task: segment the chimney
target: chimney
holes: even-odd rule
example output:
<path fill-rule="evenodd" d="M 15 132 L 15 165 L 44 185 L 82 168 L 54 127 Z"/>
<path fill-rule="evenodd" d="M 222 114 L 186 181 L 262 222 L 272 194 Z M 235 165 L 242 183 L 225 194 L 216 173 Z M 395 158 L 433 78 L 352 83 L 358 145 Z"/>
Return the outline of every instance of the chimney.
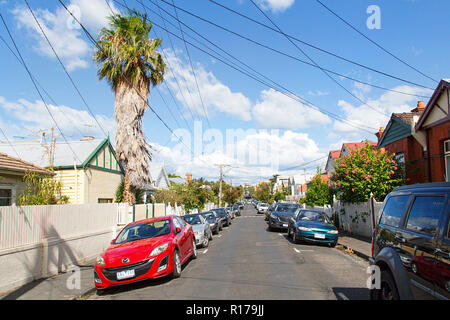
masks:
<path fill-rule="evenodd" d="M 378 138 L 377 142 L 379 142 L 383 134 L 385 129 L 384 127 L 380 127 L 378 132 L 375 134 L 377 137 Z"/>
<path fill-rule="evenodd" d="M 418 101 L 417 105 L 418 106 L 410 111 L 412 112 L 423 113 L 426 107 L 425 103 L 423 102 L 425 101 Z"/>
<path fill-rule="evenodd" d="M 186 185 L 189 185 L 192 180 L 192 174 L 190 173 L 186 173 Z"/>

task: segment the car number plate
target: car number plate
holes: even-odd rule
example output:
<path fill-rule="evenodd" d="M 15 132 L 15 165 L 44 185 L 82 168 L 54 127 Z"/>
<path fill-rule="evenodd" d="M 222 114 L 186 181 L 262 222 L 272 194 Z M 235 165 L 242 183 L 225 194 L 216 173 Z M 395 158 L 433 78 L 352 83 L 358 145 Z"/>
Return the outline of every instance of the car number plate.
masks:
<path fill-rule="evenodd" d="M 134 277 L 135 275 L 135 271 L 133 270 L 125 270 L 120 272 L 119 273 L 118 271 L 116 275 L 118 280 L 120 280 Z"/>
<path fill-rule="evenodd" d="M 283 227 L 288 227 L 288 224 L 283 224 Z"/>
<path fill-rule="evenodd" d="M 316 234 L 318 233 L 314 234 L 314 237 L 318 239 L 325 239 L 325 235 L 323 234 Z"/>

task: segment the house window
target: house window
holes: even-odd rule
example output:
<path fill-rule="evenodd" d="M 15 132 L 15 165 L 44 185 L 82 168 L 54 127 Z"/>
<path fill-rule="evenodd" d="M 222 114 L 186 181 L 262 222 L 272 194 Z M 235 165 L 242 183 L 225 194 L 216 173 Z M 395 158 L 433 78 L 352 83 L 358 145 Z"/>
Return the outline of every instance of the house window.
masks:
<path fill-rule="evenodd" d="M 113 201 L 113 199 L 109 198 L 98 198 L 98 203 L 112 203 Z"/>
<path fill-rule="evenodd" d="M 395 154 L 394 159 L 399 163 L 405 164 L 405 157 L 403 152 L 399 152 Z"/>
<path fill-rule="evenodd" d="M 9 189 L 4 188 L 0 188 L 0 206 L 11 206 L 12 204 L 12 189 L 8 188 Z"/>
<path fill-rule="evenodd" d="M 445 178 L 447 182 L 450 182 L 450 140 L 448 140 L 444 142 L 444 156 L 446 173 L 445 174 Z"/>

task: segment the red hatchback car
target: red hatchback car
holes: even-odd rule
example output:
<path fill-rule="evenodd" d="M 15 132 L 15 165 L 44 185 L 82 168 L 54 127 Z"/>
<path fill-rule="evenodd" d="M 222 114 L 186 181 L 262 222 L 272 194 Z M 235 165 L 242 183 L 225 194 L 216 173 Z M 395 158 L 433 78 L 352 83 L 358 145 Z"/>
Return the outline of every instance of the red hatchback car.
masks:
<path fill-rule="evenodd" d="M 137 281 L 171 275 L 178 278 L 181 273 L 181 266 L 191 257 L 196 259 L 197 253 L 192 226 L 186 223 L 180 218 L 176 216 L 166 216 L 164 217 L 147 219 L 131 223 L 124 227 L 115 239 L 111 242 L 111 246 L 98 257 L 95 263 L 94 276 L 94 282 L 99 295 L 107 288 Z"/>

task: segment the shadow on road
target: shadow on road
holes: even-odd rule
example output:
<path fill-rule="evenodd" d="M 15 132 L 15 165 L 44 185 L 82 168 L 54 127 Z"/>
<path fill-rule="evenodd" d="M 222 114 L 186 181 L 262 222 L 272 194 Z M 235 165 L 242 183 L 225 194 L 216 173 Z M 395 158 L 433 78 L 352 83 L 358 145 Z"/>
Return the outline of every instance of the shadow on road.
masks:
<path fill-rule="evenodd" d="M 332 288 L 333 292 L 338 300 L 369 300 L 370 296 L 369 293 L 369 289 L 365 288 L 352 288 L 334 287 L 336 288 Z"/>

